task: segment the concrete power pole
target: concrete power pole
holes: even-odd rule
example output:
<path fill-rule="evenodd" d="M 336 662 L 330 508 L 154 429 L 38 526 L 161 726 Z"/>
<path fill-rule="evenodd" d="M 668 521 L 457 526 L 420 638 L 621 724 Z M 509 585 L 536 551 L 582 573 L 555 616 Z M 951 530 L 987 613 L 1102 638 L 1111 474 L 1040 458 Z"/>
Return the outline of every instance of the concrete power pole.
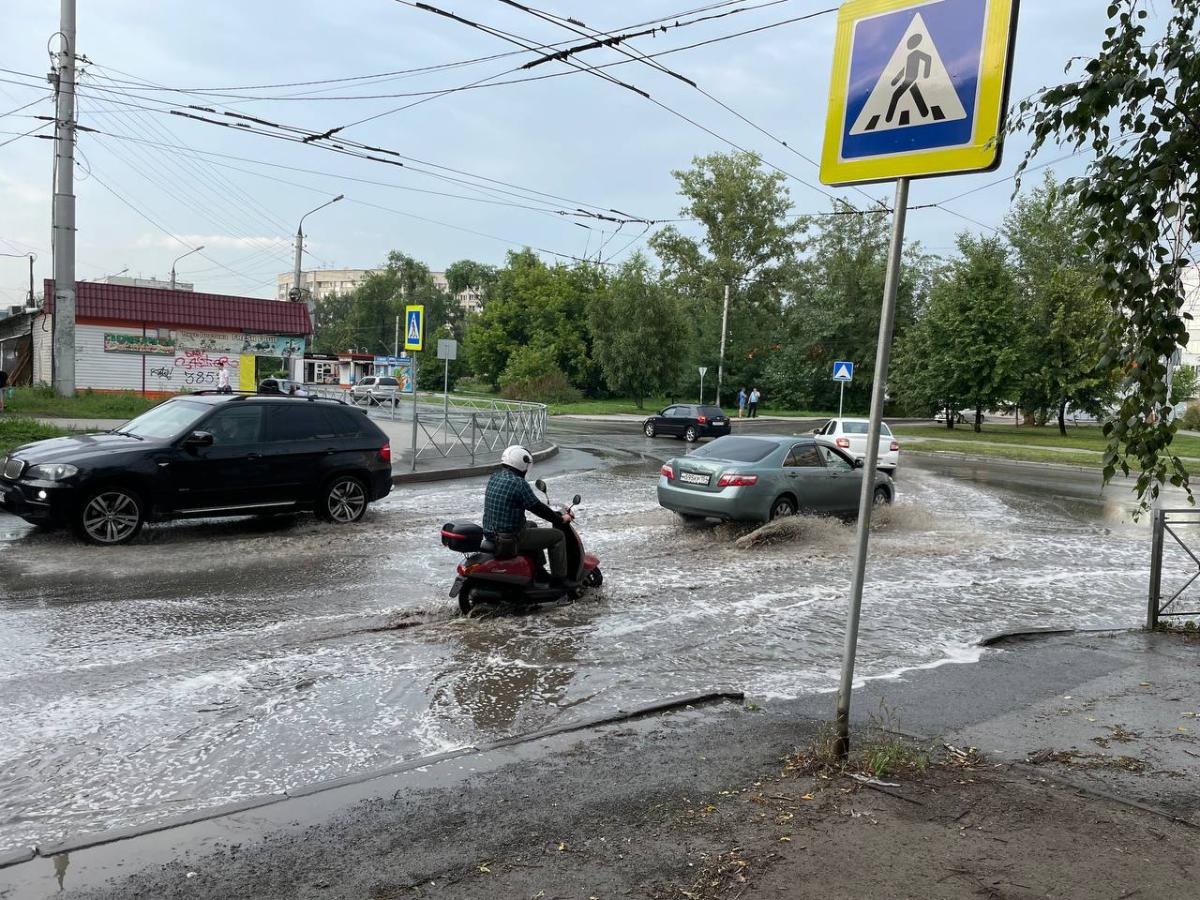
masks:
<path fill-rule="evenodd" d="M 728 282 L 724 288 L 724 298 L 720 344 L 715 405 L 720 406 L 721 398 L 726 341 L 728 312 L 729 312 L 730 290 Z"/>
<path fill-rule="evenodd" d="M 61 0 L 60 25 L 61 50 L 59 54 L 57 72 L 50 75 L 56 91 L 55 188 L 53 202 L 53 223 L 52 236 L 54 281 L 55 285 L 52 352 L 53 356 L 53 387 L 60 396 L 73 396 L 75 391 L 76 283 L 75 260 L 75 201 L 73 181 L 75 121 L 76 0 Z"/>

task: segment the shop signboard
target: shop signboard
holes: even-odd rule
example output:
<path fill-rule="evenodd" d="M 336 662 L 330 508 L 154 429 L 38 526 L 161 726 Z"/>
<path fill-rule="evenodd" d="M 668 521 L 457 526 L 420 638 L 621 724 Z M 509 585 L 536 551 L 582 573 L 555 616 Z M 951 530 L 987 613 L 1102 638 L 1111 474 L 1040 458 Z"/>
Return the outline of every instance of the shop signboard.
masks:
<path fill-rule="evenodd" d="M 176 354 L 176 342 L 173 338 L 134 334 L 114 333 L 106 333 L 103 337 L 104 352 L 111 352 L 170 356 Z"/>

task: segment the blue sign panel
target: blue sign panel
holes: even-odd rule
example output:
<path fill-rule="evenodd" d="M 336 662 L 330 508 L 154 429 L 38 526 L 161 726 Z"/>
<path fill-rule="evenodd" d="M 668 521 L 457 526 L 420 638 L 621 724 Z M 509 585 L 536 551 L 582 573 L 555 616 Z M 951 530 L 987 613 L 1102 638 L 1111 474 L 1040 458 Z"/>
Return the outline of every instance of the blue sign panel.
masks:
<path fill-rule="evenodd" d="M 835 361 L 833 368 L 833 380 L 836 382 L 851 382 L 853 378 L 854 363 L 849 361 Z"/>

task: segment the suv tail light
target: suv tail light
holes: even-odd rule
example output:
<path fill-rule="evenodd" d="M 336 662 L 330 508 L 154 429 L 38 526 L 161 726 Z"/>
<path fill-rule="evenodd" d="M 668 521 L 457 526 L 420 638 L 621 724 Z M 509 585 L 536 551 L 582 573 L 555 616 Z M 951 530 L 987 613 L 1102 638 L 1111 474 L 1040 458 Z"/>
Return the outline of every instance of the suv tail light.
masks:
<path fill-rule="evenodd" d="M 707 424 L 708 420 L 707 416 L 701 415 L 697 417 L 697 423 L 701 425 Z"/>
<path fill-rule="evenodd" d="M 850 442 L 848 438 L 844 437 L 838 437 L 835 442 L 837 446 L 844 449 L 848 449 L 850 446 Z"/>
<path fill-rule="evenodd" d="M 726 473 L 719 478 L 718 487 L 745 486 L 754 486 L 757 482 L 759 476 L 752 474 Z"/>
<path fill-rule="evenodd" d="M 391 456 L 390 441 L 381 447 L 379 451 L 379 456 L 382 461 L 391 463 Z"/>
<path fill-rule="evenodd" d="M 668 480 L 674 480 L 675 474 L 672 467 L 668 464 L 663 464 L 660 470 L 660 475 L 667 477 Z"/>
<path fill-rule="evenodd" d="M 900 450 L 900 446 L 897 441 L 893 440 L 890 445 L 890 451 L 895 452 Z"/>

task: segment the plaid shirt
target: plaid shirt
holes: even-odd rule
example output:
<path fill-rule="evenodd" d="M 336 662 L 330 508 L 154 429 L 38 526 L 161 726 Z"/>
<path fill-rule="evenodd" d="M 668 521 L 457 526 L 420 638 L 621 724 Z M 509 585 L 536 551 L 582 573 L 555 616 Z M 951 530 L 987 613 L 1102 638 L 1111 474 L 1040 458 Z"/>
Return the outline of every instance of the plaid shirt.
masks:
<path fill-rule="evenodd" d="M 539 503 L 532 489 L 522 477 L 508 468 L 502 467 L 491 475 L 485 491 L 483 530 L 490 534 L 517 533 L 526 527 L 525 511 L 531 509 Z"/>

